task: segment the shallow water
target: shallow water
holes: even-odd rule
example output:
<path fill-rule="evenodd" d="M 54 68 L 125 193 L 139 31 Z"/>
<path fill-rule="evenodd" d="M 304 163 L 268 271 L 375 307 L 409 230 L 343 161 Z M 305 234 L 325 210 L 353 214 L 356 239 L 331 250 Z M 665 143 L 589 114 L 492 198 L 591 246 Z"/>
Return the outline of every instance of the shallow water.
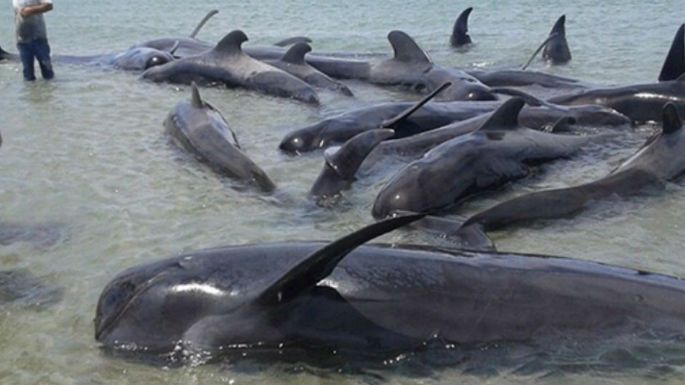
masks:
<path fill-rule="evenodd" d="M 394 365 L 378 374 L 339 373 L 302 367 L 243 363 L 165 370 L 118 360 L 101 353 L 93 338 L 94 307 L 103 286 L 118 272 L 130 266 L 184 251 L 221 245 L 296 239 L 331 239 L 372 221 L 369 211 L 380 184 L 355 186 L 345 195 L 349 202 L 339 210 L 320 210 L 307 203 L 305 195 L 323 163 L 317 154 L 294 159 L 279 153 L 277 146 L 285 132 L 326 116 L 367 102 L 419 98 L 396 89 L 382 89 L 350 81 L 356 99 L 323 92 L 321 108 L 241 90 L 205 89 L 201 94 L 225 114 L 249 154 L 280 186 L 275 197 L 265 197 L 214 174 L 168 143 L 162 132 L 162 121 L 177 101 L 190 97 L 188 87 L 144 83 L 133 74 L 74 66 L 56 66 L 57 80 L 24 84 L 17 64 L 0 64 L 0 79 L 3 146 L 0 150 L 0 219 L 30 225 L 52 224 L 62 236 L 57 244 L 22 242 L 0 247 L 0 269 L 26 268 L 64 290 L 63 301 L 41 311 L 11 305 L 0 308 L 0 384 L 119 384 L 408 383 L 519 383 L 611 383 L 678 382 L 685 367 L 682 344 L 644 347 L 630 342 L 627 353 L 611 346 L 597 348 L 600 358 L 559 350 L 541 365 L 525 351 L 495 350 L 503 365 L 493 371 L 483 367 L 470 368 L 458 358 L 444 369 L 424 371 L 423 364 Z M 47 20 L 53 54 L 86 54 L 114 52 L 151 37 L 187 35 L 209 8 L 221 10 L 198 36 L 213 42 L 234 28 L 244 29 L 253 43 L 267 44 L 291 35 L 308 35 L 321 51 L 390 52 L 385 36 L 392 29 L 406 30 L 441 64 L 463 67 L 517 66 L 525 62 L 562 12 L 567 15 L 567 33 L 574 60 L 567 66 L 548 68 L 538 60 L 533 68 L 604 84 L 655 81 L 676 28 L 682 23 L 682 1 L 663 1 L 647 6 L 635 1 L 484 1 L 477 5 L 470 19 L 470 33 L 476 45 L 467 53 L 455 53 L 448 45 L 452 22 L 465 6 L 446 2 L 396 1 L 373 2 L 353 0 L 340 3 L 302 0 L 247 2 L 225 1 L 193 2 L 109 0 L 97 1 L 69 0 L 57 3 Z M 681 257 L 685 210 L 685 187 L 673 183 L 656 194 L 600 205 L 580 217 L 495 233 L 495 240 L 501 250 L 571 256 L 685 277 L 685 264 Z M 523 191 L 574 184 L 600 177 L 637 148 L 652 130 L 644 128 L 625 133 L 619 143 L 598 146 L 571 160 L 544 166 L 540 173 L 468 207 L 474 209 Z M 8 5 L 0 15 L 0 46 L 13 49 L 13 13 Z M 397 232 L 385 240 L 446 243 L 428 236 Z M 476 354 L 475 362 L 487 362 L 493 357 Z M 592 364 L 617 361 L 615 368 Z M 435 359 L 425 356 L 430 368 Z"/>

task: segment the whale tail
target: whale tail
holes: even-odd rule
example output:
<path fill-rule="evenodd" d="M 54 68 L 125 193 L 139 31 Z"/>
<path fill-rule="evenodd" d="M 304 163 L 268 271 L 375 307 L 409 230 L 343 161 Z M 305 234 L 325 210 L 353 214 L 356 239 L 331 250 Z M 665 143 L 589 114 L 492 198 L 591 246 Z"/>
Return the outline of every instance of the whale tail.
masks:
<path fill-rule="evenodd" d="M 312 288 L 332 273 L 337 264 L 341 262 L 344 257 L 358 247 L 373 239 L 424 217 L 424 214 L 415 214 L 411 215 L 399 216 L 379 221 L 336 240 L 328 244 L 305 258 L 259 295 L 257 302 L 262 305 L 274 305 L 287 302 Z"/>
<path fill-rule="evenodd" d="M 685 24 L 682 24 L 677 31 L 663 65 L 658 80 L 661 81 L 666 81 L 675 80 L 685 73 Z"/>
<path fill-rule="evenodd" d="M 468 18 L 474 7 L 469 7 L 464 10 L 457 18 L 453 27 L 453 31 L 450 40 L 452 46 L 458 48 L 473 43 L 468 33 Z"/>

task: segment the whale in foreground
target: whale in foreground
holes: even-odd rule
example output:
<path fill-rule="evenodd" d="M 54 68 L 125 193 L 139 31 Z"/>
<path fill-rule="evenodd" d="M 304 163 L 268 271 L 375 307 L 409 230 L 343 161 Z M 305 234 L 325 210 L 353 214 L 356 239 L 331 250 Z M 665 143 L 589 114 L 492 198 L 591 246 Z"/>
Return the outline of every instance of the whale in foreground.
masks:
<path fill-rule="evenodd" d="M 232 246 L 198 251 L 130 268 L 107 284 L 98 301 L 95 320 L 95 339 L 107 350 L 141 359 L 152 356 L 194 364 L 227 357 L 238 358 L 249 352 L 283 352 L 286 358 L 290 349 L 382 358 L 413 350 L 436 334 L 446 344 L 472 345 L 501 341 L 543 341 L 547 343 L 571 338 L 578 343 L 642 331 L 685 331 L 685 280 L 581 260 L 503 253 L 480 253 L 415 246 L 362 245 L 368 240 L 423 217 L 415 215 L 391 218 L 365 227 L 333 242 L 294 242 Z"/>

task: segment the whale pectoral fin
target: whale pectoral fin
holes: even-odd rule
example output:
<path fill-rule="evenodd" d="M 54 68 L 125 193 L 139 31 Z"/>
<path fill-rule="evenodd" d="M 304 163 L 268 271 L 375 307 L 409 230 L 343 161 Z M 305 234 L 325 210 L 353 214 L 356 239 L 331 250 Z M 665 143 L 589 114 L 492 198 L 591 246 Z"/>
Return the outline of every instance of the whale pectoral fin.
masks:
<path fill-rule="evenodd" d="M 675 80 L 685 74 L 685 24 L 682 24 L 677 31 L 663 65 L 658 80 L 661 81 L 666 81 Z"/>
<path fill-rule="evenodd" d="M 446 235 L 446 238 L 457 243 L 460 248 L 476 251 L 497 251 L 493 241 L 488 237 L 484 230 L 482 224 L 474 223 L 462 227 L 454 233 Z"/>
<path fill-rule="evenodd" d="M 394 128 L 401 122 L 406 119 L 421 108 L 424 105 L 431 100 L 440 93 L 447 88 L 452 85 L 452 82 L 447 81 L 434 90 L 419 101 L 407 109 L 403 111 L 398 115 L 390 119 L 386 120 L 381 123 L 381 128 Z"/>
<path fill-rule="evenodd" d="M 425 213 L 388 218 L 367 226 L 330 243 L 307 257 L 291 269 L 278 280 L 259 295 L 257 302 L 261 304 L 276 304 L 286 302 L 293 299 L 299 294 L 313 287 L 320 281 L 330 274 L 339 262 L 349 253 L 366 242 L 379 236 L 424 217 Z"/>
<path fill-rule="evenodd" d="M 667 103 L 663 109 L 663 119 L 662 130 L 664 134 L 670 134 L 674 132 L 680 131 L 682 127 L 682 122 L 678 114 L 676 107 L 671 103 Z"/>
<path fill-rule="evenodd" d="M 421 63 L 432 64 L 432 61 L 426 52 L 418 46 L 418 44 L 408 35 L 401 31 L 395 30 L 388 33 L 388 39 L 394 51 L 394 60 L 410 63 Z"/>
<path fill-rule="evenodd" d="M 481 126 L 478 130 L 491 130 L 514 129 L 518 127 L 518 116 L 525 103 L 523 99 L 517 97 L 513 97 L 505 102 L 496 110 L 492 114 Z"/>
<path fill-rule="evenodd" d="M 198 33 L 203 27 L 209 19 L 218 13 L 219 13 L 219 11 L 215 9 L 211 10 L 210 10 L 191 33 L 189 36 L 191 38 L 195 38 Z"/>

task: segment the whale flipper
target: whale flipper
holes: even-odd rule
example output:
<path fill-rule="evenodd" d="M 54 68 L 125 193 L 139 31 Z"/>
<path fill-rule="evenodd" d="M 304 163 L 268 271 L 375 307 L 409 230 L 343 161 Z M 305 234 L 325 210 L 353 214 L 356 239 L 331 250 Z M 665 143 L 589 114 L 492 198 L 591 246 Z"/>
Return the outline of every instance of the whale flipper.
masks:
<path fill-rule="evenodd" d="M 293 64 L 306 65 L 304 57 L 306 53 L 311 52 L 312 48 L 308 43 L 300 42 L 293 45 L 288 50 L 284 55 L 281 60 L 284 62 Z"/>
<path fill-rule="evenodd" d="M 663 81 L 676 80 L 685 73 L 685 24 L 682 24 L 677 31 L 660 73 L 658 80 Z"/>
<path fill-rule="evenodd" d="M 391 137 L 396 133 L 391 129 L 374 129 L 358 134 L 349 140 L 339 149 L 333 153 L 325 152 L 324 157 L 327 165 L 334 169 L 339 176 L 347 180 L 353 180 L 356 173 L 370 151 L 382 141 Z"/>
<path fill-rule="evenodd" d="M 474 7 L 467 8 L 460 14 L 455 22 L 452 35 L 450 40 L 453 47 L 463 47 L 464 45 L 471 44 L 472 40 L 468 34 L 468 18 Z"/>
<path fill-rule="evenodd" d="M 668 103 L 664 106 L 663 113 L 663 119 L 662 130 L 664 134 L 670 134 L 678 131 L 682 129 L 682 122 L 678 114 L 676 107 L 672 103 Z"/>
<path fill-rule="evenodd" d="M 340 261 L 353 250 L 368 241 L 424 217 L 423 213 L 403 216 L 394 217 L 382 220 L 349 234 L 330 243 L 310 255 L 291 269 L 273 284 L 262 292 L 257 300 L 261 305 L 277 304 L 291 300 L 299 294 L 313 287 L 320 281 L 329 275 Z"/>
<path fill-rule="evenodd" d="M 547 42 L 543 51 L 543 58 L 547 61 L 553 64 L 565 64 L 571 60 L 571 55 L 565 33 L 565 15 L 562 15 L 556 22 L 549 34 L 552 38 Z"/>
<path fill-rule="evenodd" d="M 395 29 L 388 34 L 388 39 L 394 51 L 394 60 L 412 63 L 420 63 L 433 64 L 427 53 L 422 49 L 418 45 L 411 37 L 404 32 Z"/>
<path fill-rule="evenodd" d="M 195 38 L 198 33 L 203 27 L 209 19 L 218 13 L 219 13 L 219 11 L 215 9 L 209 11 L 196 27 L 190 35 L 189 37 L 191 38 Z"/>

